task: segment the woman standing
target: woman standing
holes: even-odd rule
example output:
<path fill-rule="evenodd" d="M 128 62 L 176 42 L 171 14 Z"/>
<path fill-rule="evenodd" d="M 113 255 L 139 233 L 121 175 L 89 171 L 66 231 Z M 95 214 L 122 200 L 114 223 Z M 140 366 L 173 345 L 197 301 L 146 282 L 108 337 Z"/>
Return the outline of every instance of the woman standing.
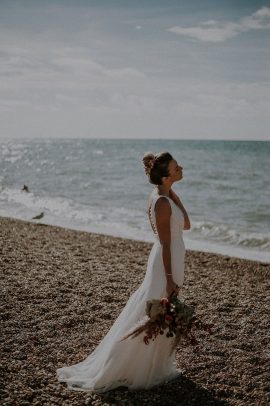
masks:
<path fill-rule="evenodd" d="M 122 311 L 107 334 L 96 348 L 86 359 L 79 363 L 68 367 L 63 367 L 57 370 L 57 376 L 60 382 L 66 382 L 70 389 L 77 390 L 99 392 L 104 392 L 123 385 L 131 389 L 148 388 L 174 378 L 179 375 L 179 371 L 176 367 L 175 350 L 171 355 L 171 348 L 172 338 L 168 338 L 164 335 L 160 335 L 146 347 L 141 336 L 121 341 L 122 337 L 141 319 L 145 316 L 145 304 L 148 299 L 168 296 L 173 292 L 179 293 L 184 281 L 184 263 L 185 249 L 182 236 L 182 231 L 190 228 L 188 215 L 179 198 L 171 188 L 173 183 L 182 179 L 182 168 L 168 152 L 164 152 L 157 155 L 147 154 L 143 157 L 144 168 L 150 182 L 157 186 L 150 196 L 148 211 L 150 223 L 154 233 L 155 241 L 148 259 L 147 270 L 143 281 L 139 288 L 133 293 Z"/>

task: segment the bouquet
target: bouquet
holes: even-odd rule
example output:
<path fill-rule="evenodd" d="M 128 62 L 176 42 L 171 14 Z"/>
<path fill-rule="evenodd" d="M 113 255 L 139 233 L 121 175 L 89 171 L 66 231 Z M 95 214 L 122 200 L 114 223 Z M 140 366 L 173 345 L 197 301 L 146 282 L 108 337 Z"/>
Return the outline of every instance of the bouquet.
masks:
<path fill-rule="evenodd" d="M 171 353 L 175 350 L 183 338 L 192 345 L 198 344 L 194 332 L 197 329 L 202 329 L 211 333 L 211 326 L 202 322 L 202 321 L 197 318 L 193 307 L 186 304 L 178 299 L 176 294 L 174 292 L 169 298 L 151 299 L 146 302 L 146 320 L 121 339 L 122 341 L 130 337 L 134 338 L 138 336 L 142 333 L 145 333 L 143 340 L 146 345 L 148 345 L 150 340 L 154 340 L 159 334 L 161 335 L 166 334 L 166 338 L 174 337 L 171 349 Z"/>

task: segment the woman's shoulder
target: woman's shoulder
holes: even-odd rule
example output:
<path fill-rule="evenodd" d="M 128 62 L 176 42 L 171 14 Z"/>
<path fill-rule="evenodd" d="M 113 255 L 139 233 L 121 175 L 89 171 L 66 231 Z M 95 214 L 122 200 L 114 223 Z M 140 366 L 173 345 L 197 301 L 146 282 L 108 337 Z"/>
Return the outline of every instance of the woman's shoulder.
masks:
<path fill-rule="evenodd" d="M 148 201 L 148 207 L 153 206 L 154 209 L 158 208 L 169 207 L 171 206 L 169 197 L 164 195 L 159 194 L 156 190 L 154 190 L 150 193 Z"/>
<path fill-rule="evenodd" d="M 170 216 L 172 212 L 170 202 L 167 196 L 157 194 L 157 196 L 155 196 L 155 199 L 153 205 L 156 215 L 169 216 Z"/>
<path fill-rule="evenodd" d="M 157 195 L 157 197 L 155 199 L 155 207 L 157 208 L 170 207 L 170 203 L 168 197 L 164 195 Z"/>

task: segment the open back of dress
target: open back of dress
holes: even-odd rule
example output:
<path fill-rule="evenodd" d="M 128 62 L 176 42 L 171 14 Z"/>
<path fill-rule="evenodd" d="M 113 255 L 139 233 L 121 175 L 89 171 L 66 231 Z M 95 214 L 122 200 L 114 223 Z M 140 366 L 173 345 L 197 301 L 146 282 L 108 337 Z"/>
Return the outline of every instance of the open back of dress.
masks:
<path fill-rule="evenodd" d="M 69 388 L 74 390 L 104 392 L 123 385 L 131 389 L 148 388 L 174 378 L 179 372 L 176 367 L 175 352 L 170 354 L 172 338 L 168 338 L 164 335 L 160 335 L 148 345 L 144 345 L 143 334 L 137 337 L 119 341 L 137 322 L 145 317 L 145 305 L 147 300 L 153 298 L 160 298 L 166 296 L 166 282 L 164 266 L 162 259 L 161 246 L 157 233 L 155 233 L 155 242 L 149 255 L 145 277 L 141 285 L 130 297 L 125 306 L 109 331 L 92 353 L 83 361 L 74 365 L 57 369 L 57 376 L 59 381 L 66 382 Z M 179 286 L 183 286 L 184 274 L 184 262 L 185 250 L 182 235 L 184 221 L 182 212 L 168 196 L 172 211 L 171 218 L 171 250 L 173 279 Z M 155 204 L 160 196 L 153 190 L 150 206 L 151 223 L 156 231 Z"/>

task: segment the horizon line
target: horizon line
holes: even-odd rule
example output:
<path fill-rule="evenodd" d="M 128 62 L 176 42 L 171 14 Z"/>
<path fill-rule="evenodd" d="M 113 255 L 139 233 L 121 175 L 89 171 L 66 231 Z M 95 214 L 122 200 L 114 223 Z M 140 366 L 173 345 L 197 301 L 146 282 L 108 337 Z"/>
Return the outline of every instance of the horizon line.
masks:
<path fill-rule="evenodd" d="M 51 140 L 109 140 L 142 141 L 207 141 L 236 142 L 270 142 L 270 139 L 244 139 L 240 138 L 238 139 L 216 138 L 218 139 L 212 138 L 155 138 L 146 138 L 124 137 L 68 137 L 58 136 L 60 137 L 20 137 L 4 138 L 0 138 L 0 142 L 5 141 L 16 141 L 25 140 L 23 141 L 32 140 L 42 141 Z"/>

